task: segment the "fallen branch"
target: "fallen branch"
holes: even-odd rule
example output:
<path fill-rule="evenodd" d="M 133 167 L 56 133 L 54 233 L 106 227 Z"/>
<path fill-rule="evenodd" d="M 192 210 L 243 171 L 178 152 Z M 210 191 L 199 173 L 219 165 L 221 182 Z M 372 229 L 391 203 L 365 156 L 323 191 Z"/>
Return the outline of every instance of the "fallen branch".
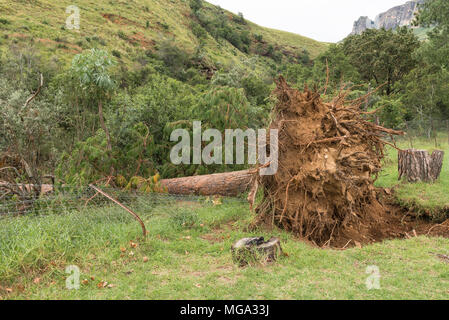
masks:
<path fill-rule="evenodd" d="M 27 108 L 30 103 L 35 99 L 40 92 L 43 85 L 43 76 L 41 72 L 40 77 L 40 82 L 37 91 L 31 96 L 27 99 L 23 108 L 23 109 Z"/>
<path fill-rule="evenodd" d="M 132 215 L 140 224 L 142 228 L 144 238 L 148 233 L 145 226 L 144 223 L 139 216 L 130 209 L 100 189 L 91 184 L 89 186 L 99 193 L 101 194 L 121 207 L 126 211 Z"/>

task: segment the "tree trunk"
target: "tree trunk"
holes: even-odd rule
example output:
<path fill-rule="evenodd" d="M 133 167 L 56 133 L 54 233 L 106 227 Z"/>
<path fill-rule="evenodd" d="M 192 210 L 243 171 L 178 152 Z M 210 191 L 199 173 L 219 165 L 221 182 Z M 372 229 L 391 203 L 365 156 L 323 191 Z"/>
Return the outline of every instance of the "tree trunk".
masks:
<path fill-rule="evenodd" d="M 107 141 L 107 148 L 109 152 L 112 150 L 111 140 L 109 131 L 106 125 L 105 124 L 103 112 L 102 102 L 100 100 L 98 103 L 98 109 L 100 124 L 105 133 Z"/>
<path fill-rule="evenodd" d="M 244 170 L 246 171 L 241 171 L 217 174 L 180 178 L 160 180 L 160 184 L 169 194 L 190 195 L 202 195 L 209 196 L 213 195 L 232 196 L 236 196 L 248 190 L 252 181 L 254 174 L 254 170 Z M 44 184 L 40 186 L 42 194 L 47 194 L 54 191 L 54 187 L 50 184 Z M 7 182 L 0 181 L 0 188 L 5 185 L 7 185 Z M 23 185 L 30 189 L 34 185 Z"/>
<path fill-rule="evenodd" d="M 246 171 L 241 171 L 208 175 L 161 180 L 161 186 L 168 191 L 169 194 L 192 195 L 212 195 L 235 196 L 248 190 L 250 184 L 254 175 L 254 171 L 250 170 L 244 170 Z"/>
<path fill-rule="evenodd" d="M 402 177 L 406 177 L 409 182 L 433 182 L 437 180 L 441 172 L 444 155 L 444 151 L 436 150 L 431 155 L 425 150 L 408 149 L 406 150 L 399 151 L 398 157 L 398 161 L 399 181 Z"/>

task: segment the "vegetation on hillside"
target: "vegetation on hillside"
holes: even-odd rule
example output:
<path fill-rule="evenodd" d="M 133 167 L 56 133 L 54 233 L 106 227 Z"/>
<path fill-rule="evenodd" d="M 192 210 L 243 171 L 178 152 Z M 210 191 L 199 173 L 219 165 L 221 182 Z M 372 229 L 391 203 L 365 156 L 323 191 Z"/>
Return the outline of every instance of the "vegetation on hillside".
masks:
<path fill-rule="evenodd" d="M 91 4 L 83 1 L 79 3 L 81 17 L 79 30 L 66 30 L 65 1 L 59 2 L 56 8 L 43 0 L 36 2 L 20 2 L 14 7 L 0 5 L 1 19 L 0 96 L 2 127 L 0 134 L 0 145 L 4 163 L 15 157 L 23 159 L 29 167 L 36 168 L 34 178 L 53 173 L 60 182 L 74 184 L 105 180 L 116 185 L 127 185 L 133 178 L 160 175 L 167 178 L 240 169 L 245 166 L 213 165 L 172 165 L 168 158 L 174 142 L 170 142 L 170 133 L 177 128 L 192 130 L 192 120 L 201 120 L 204 128 L 215 128 L 222 131 L 228 128 L 265 128 L 273 105 L 271 94 L 275 77 L 282 73 L 293 86 L 327 87 L 326 92 L 330 97 L 344 87 L 352 87 L 352 98 L 372 93 L 364 106 L 365 110 L 380 109 L 377 120 L 385 126 L 403 129 L 406 120 L 449 119 L 447 58 L 449 54 L 447 45 L 449 13 L 445 1 L 430 0 L 417 21 L 424 27 L 432 26 L 427 42 L 420 42 L 410 30 L 404 28 L 395 31 L 369 30 L 363 34 L 349 37 L 339 44 L 327 45 L 295 35 L 262 28 L 246 20 L 242 14 L 236 15 L 200 0 L 149 1 L 125 1 Z M 24 102 L 37 91 L 39 92 L 29 104 Z M 40 89 L 40 74 L 44 75 L 44 85 Z M 29 11 L 42 13 L 28 16 Z M 61 15 L 53 14 L 59 7 Z M 28 174 L 21 170 L 24 180 Z"/>

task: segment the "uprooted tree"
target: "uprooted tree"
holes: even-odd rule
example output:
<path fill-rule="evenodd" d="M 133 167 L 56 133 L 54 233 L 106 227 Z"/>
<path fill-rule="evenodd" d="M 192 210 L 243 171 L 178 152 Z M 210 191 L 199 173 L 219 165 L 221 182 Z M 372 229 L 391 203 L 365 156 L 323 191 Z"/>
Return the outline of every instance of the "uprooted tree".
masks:
<path fill-rule="evenodd" d="M 380 229 L 372 227 L 381 222 L 387 211 L 378 197 L 374 183 L 375 178 L 380 171 L 386 142 L 382 139 L 387 135 L 398 135 L 404 133 L 384 128 L 366 119 L 366 113 L 360 111 L 360 106 L 364 99 L 345 101 L 349 91 L 344 90 L 330 102 L 324 102 L 319 93 L 306 88 L 303 92 L 290 88 L 282 77 L 278 80 L 276 92 L 278 102 L 270 129 L 279 129 L 279 143 L 278 172 L 272 176 L 259 177 L 258 185 L 263 188 L 263 199 L 257 208 L 258 222 L 273 223 L 321 246 L 330 245 L 337 237 L 365 243 L 375 238 Z"/>

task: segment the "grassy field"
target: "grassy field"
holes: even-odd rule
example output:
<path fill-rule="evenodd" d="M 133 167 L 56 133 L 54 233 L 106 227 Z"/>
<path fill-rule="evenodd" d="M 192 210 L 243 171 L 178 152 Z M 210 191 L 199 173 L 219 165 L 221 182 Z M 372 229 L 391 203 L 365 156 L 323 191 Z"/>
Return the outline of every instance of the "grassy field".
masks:
<path fill-rule="evenodd" d="M 376 185 L 380 187 L 390 188 L 394 188 L 396 198 L 399 204 L 409 208 L 418 213 L 430 216 L 438 220 L 443 220 L 449 217 L 449 183 L 449 145 L 447 141 L 447 135 L 442 136 L 437 139 L 437 146 L 435 146 L 435 142 L 423 139 L 412 139 L 414 149 L 423 149 L 431 152 L 436 149 L 445 150 L 445 158 L 443 164 L 443 168 L 439 180 L 432 184 L 426 183 L 419 183 L 413 184 L 398 181 L 398 171 L 397 150 L 391 147 L 387 147 L 388 156 L 385 161 L 383 170 L 380 175 Z M 405 149 L 411 148 L 410 142 L 406 140 L 398 142 L 398 147 Z"/>
<path fill-rule="evenodd" d="M 247 233 L 246 227 L 253 217 L 244 201 L 231 200 L 216 206 L 201 201 L 189 202 L 179 200 L 139 212 L 143 216 L 150 233 L 146 240 L 142 240 L 139 225 L 118 208 L 90 209 L 82 212 L 34 217 L 7 218 L 0 220 L 0 299 L 447 299 L 449 295 L 449 270 L 447 262 L 440 260 L 435 254 L 449 254 L 449 239 L 420 237 L 408 240 L 395 240 L 360 248 L 355 248 L 344 251 L 317 249 L 295 239 L 290 234 L 276 230 L 272 231 L 262 230 Z M 232 262 L 230 248 L 234 241 L 249 235 L 280 236 L 286 253 L 277 263 L 240 268 Z M 77 265 L 81 271 L 79 290 L 66 290 L 66 267 L 70 265 Z M 368 290 L 366 286 L 368 266 L 379 267 L 380 289 Z"/>

